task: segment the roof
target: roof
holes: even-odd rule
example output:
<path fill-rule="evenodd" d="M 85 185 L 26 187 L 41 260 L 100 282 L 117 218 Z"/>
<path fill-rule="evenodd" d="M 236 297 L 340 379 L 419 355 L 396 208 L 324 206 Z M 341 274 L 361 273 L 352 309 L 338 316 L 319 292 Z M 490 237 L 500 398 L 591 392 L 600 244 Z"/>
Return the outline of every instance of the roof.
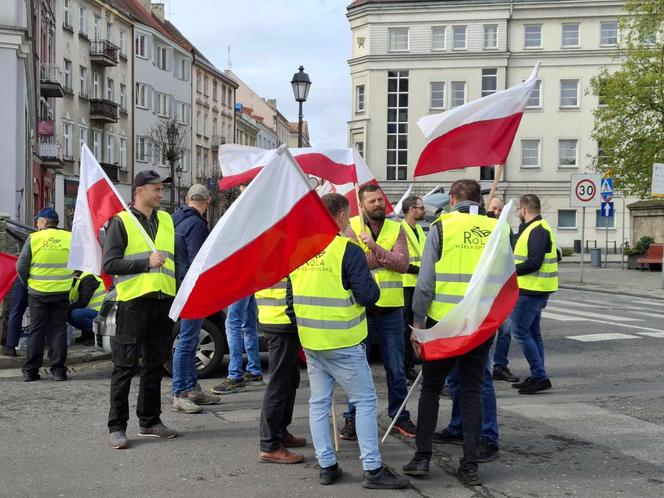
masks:
<path fill-rule="evenodd" d="M 162 22 L 156 15 L 146 9 L 139 0 L 107 0 L 108 3 L 127 14 L 131 18 L 138 22 L 154 29 L 166 37 L 186 50 L 191 52 L 191 46 L 184 37 L 180 38 L 173 34 L 166 24 L 173 25 L 167 21 Z M 180 33 L 175 29 L 178 34 Z"/>
<path fill-rule="evenodd" d="M 347 6 L 347 10 L 349 10 L 370 4 L 388 4 L 411 3 L 427 3 L 431 4 L 436 3 L 455 2 L 474 3 L 509 3 L 511 0 L 354 0 Z M 513 0 L 516 3 L 538 2 L 542 2 L 547 0 Z"/>
<path fill-rule="evenodd" d="M 204 55 L 199 49 L 194 46 L 192 50 L 194 54 L 194 62 L 199 64 L 203 66 L 210 71 L 216 76 L 234 88 L 238 88 L 240 86 L 236 81 L 220 70 L 210 61 Z"/>
<path fill-rule="evenodd" d="M 298 132 L 298 122 L 290 122 L 289 120 L 288 124 L 289 132 L 292 134 L 297 134 Z M 303 135 L 308 137 L 309 135 L 308 124 L 307 120 L 303 121 Z"/>

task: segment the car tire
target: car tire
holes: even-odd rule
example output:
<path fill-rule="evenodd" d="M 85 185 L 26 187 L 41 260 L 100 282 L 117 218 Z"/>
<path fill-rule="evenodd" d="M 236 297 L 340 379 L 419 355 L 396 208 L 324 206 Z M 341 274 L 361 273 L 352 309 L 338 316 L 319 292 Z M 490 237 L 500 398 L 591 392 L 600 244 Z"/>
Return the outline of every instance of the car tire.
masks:
<path fill-rule="evenodd" d="M 197 347 L 196 354 L 197 375 L 199 379 L 210 377 L 215 372 L 219 369 L 223 361 L 226 345 L 224 332 L 212 321 L 206 318 L 202 326 Z M 179 322 L 174 325 L 172 339 L 171 351 L 174 352 L 179 334 Z M 164 365 L 165 370 L 172 376 L 172 355 Z"/>

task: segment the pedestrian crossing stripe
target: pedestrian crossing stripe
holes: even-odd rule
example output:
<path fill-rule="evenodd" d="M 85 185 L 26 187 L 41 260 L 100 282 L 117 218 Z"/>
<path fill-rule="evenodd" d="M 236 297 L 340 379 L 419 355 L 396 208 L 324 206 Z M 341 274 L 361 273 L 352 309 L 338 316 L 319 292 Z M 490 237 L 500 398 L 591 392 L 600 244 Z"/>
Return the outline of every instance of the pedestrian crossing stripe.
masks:
<path fill-rule="evenodd" d="M 611 340 L 632 339 L 640 339 L 640 337 L 633 335 L 618 333 L 599 333 L 597 334 L 591 334 L 575 336 L 569 336 L 566 338 L 583 342 L 595 342 Z"/>

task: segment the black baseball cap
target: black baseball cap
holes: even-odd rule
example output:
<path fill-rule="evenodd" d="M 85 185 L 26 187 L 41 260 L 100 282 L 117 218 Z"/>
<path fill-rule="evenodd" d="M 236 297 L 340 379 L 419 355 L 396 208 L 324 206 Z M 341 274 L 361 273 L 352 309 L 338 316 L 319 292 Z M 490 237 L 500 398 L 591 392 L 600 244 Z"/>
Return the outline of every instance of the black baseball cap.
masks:
<path fill-rule="evenodd" d="M 151 170 L 143 170 L 136 174 L 134 179 L 133 186 L 134 188 L 143 186 L 148 184 L 163 183 L 172 183 L 172 177 L 161 177 L 157 171 Z"/>

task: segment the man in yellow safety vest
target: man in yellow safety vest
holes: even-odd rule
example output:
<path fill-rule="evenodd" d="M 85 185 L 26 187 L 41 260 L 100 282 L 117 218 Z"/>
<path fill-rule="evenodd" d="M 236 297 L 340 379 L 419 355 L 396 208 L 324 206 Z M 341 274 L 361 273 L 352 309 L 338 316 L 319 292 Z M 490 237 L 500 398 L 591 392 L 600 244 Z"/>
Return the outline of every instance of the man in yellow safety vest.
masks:
<path fill-rule="evenodd" d="M 68 322 L 74 327 L 81 331 L 81 335 L 75 342 L 88 346 L 94 345 L 93 320 L 98 314 L 103 302 L 106 292 L 105 285 L 100 277 L 90 272 L 77 272 L 74 277 L 74 282 L 69 296 L 70 304 L 68 314 Z"/>

